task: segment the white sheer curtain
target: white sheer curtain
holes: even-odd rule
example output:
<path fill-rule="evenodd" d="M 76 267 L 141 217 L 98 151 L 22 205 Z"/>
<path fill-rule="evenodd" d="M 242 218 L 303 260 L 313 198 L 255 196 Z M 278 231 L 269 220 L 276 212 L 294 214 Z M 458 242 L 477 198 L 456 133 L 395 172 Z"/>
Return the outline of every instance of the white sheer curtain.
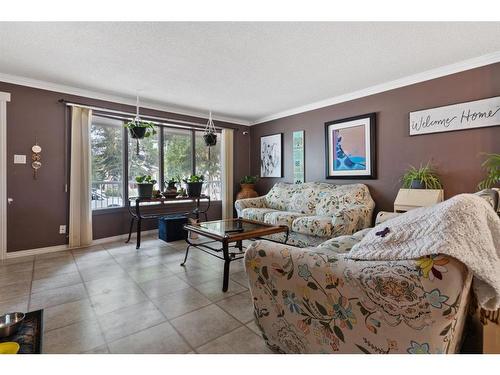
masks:
<path fill-rule="evenodd" d="M 221 153 L 222 161 L 222 219 L 228 219 L 233 218 L 233 187 L 234 183 L 233 170 L 233 159 L 234 137 L 234 133 L 233 129 L 222 129 L 222 136 Z"/>
<path fill-rule="evenodd" d="M 70 186 L 69 223 L 69 247 L 78 247 L 90 245 L 92 241 L 92 221 L 91 198 L 91 180 L 90 141 L 90 133 L 92 114 L 92 110 L 73 106 L 71 120 L 71 141 Z"/>

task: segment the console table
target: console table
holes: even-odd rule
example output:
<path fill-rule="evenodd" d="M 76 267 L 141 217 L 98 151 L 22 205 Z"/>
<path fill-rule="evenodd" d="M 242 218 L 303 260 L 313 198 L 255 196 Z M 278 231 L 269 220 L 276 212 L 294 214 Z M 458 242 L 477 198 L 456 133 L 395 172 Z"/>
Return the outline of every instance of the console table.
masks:
<path fill-rule="evenodd" d="M 153 219 L 157 219 L 168 214 L 179 214 L 194 215 L 195 220 L 199 220 L 201 214 L 204 216 L 205 221 L 207 221 L 207 212 L 210 207 L 210 196 L 203 195 L 199 197 L 149 198 L 144 198 L 132 197 L 128 199 L 127 206 L 129 212 L 131 216 L 131 220 L 128 238 L 126 243 L 129 243 L 131 238 L 134 222 L 137 221 L 137 228 L 136 226 L 137 238 L 136 249 L 139 249 L 141 244 L 141 230 L 142 220 Z M 189 211 L 174 211 L 176 207 L 168 203 L 181 202 L 194 205 L 193 209 Z M 155 207 L 155 213 L 144 213 L 140 211 L 148 207 Z M 200 207 L 200 202 L 207 202 L 208 204 L 206 208 L 202 210 Z M 158 212 L 158 206 L 162 206 L 162 212 Z"/>

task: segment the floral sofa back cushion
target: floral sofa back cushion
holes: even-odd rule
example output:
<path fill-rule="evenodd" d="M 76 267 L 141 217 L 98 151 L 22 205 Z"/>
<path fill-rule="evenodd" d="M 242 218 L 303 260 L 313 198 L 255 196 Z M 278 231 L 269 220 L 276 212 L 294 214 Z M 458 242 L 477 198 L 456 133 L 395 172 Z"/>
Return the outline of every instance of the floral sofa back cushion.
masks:
<path fill-rule="evenodd" d="M 334 185 L 336 189 L 324 190 L 319 194 L 316 209 L 317 215 L 332 216 L 341 209 L 354 205 L 362 205 L 371 206 L 372 199 L 367 187 L 362 184 L 351 184 L 349 185 Z"/>
<path fill-rule="evenodd" d="M 298 185 L 289 183 L 276 183 L 266 196 L 266 207 L 277 210 L 296 212 L 308 215 L 313 215 L 332 216 L 338 210 L 351 205 L 358 204 L 370 205 L 371 198 L 368 190 L 366 186 L 361 184 L 337 185 L 325 183 L 312 182 Z"/>

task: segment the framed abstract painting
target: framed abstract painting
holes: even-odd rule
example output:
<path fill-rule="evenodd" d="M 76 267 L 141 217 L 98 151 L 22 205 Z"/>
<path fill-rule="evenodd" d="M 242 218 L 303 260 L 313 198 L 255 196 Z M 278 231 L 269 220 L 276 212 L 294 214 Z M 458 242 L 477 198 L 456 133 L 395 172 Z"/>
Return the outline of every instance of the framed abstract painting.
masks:
<path fill-rule="evenodd" d="M 333 121 L 325 123 L 326 149 L 326 179 L 372 179 L 376 178 L 376 147 L 375 143 L 376 113 L 369 114 Z"/>
<path fill-rule="evenodd" d="M 279 178 L 283 177 L 282 149 L 283 143 L 283 134 L 281 133 L 261 137 L 260 164 L 261 165 L 260 172 L 260 177 L 264 178 L 271 177 Z"/>

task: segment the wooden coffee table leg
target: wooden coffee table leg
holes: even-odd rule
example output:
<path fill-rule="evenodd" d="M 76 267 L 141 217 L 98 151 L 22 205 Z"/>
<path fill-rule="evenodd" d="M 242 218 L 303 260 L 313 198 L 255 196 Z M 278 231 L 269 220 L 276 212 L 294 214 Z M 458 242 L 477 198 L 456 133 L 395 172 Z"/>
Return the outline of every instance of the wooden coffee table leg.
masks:
<path fill-rule="evenodd" d="M 224 266 L 223 285 L 222 290 L 223 292 L 227 292 L 228 288 L 229 276 L 229 269 L 231 260 L 229 254 L 229 248 L 228 243 L 227 241 L 223 241 L 223 246 Z"/>

